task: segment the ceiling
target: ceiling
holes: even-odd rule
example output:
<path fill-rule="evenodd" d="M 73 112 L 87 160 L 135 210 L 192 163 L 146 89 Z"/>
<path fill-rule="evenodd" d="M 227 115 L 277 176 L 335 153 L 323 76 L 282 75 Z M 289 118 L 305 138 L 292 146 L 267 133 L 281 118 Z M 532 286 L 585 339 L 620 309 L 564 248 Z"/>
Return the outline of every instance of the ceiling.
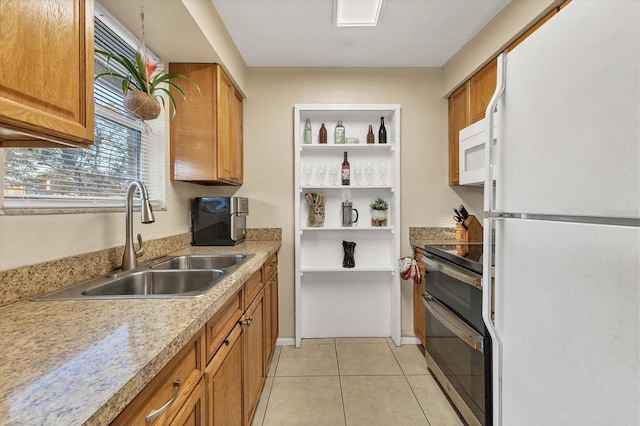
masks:
<path fill-rule="evenodd" d="M 384 0 L 377 27 L 335 27 L 334 0 L 211 0 L 215 6 L 245 62 L 249 66 L 279 67 L 290 66 L 334 67 L 440 67 L 469 40 L 507 4 L 510 0 Z"/>

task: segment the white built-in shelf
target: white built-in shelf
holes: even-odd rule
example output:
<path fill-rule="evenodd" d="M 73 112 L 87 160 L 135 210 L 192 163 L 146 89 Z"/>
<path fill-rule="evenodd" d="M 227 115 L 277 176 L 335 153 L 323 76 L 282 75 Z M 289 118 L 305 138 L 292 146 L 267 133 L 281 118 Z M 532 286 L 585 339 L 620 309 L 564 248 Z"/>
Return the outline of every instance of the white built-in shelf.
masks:
<path fill-rule="evenodd" d="M 343 272 L 347 273 L 368 272 L 389 272 L 394 273 L 396 268 L 390 267 L 361 267 L 349 268 L 328 266 L 326 267 L 309 267 L 301 268 L 300 273 L 319 272 Z"/>
<path fill-rule="evenodd" d="M 363 186 L 355 185 L 348 185 L 350 186 L 342 185 L 315 185 L 310 184 L 306 185 L 300 185 L 300 191 L 310 190 L 314 189 L 329 190 L 348 190 L 352 189 L 359 190 L 387 190 L 394 191 L 394 187 L 383 185 L 361 185 Z"/>
<path fill-rule="evenodd" d="M 347 151 L 375 153 L 389 153 L 394 151 L 394 143 L 380 144 L 371 144 L 361 143 L 359 144 L 312 144 L 300 145 L 301 152 L 308 153 L 334 151 L 338 152 Z"/>
<path fill-rule="evenodd" d="M 296 345 L 300 346 L 302 338 L 343 337 L 391 337 L 398 346 L 401 336 L 400 276 L 396 272 L 400 249 L 400 142 L 400 104 L 299 104 L 294 107 L 295 211 L 295 323 Z M 325 218 L 323 227 L 309 227 L 309 206 L 304 193 L 323 193 L 325 197 Z M 369 204 L 380 197 L 389 203 L 386 227 L 371 226 L 372 214 Z M 351 168 L 351 185 L 341 185 L 340 175 L 332 180 L 330 171 L 343 162 L 343 152 L 347 152 Z M 358 222 L 351 227 L 342 227 L 342 203 L 348 200 L 358 212 Z M 334 131 L 337 121 L 342 121 L 345 128 L 345 136 L 359 138 L 360 144 L 335 144 Z M 355 242 L 355 268 L 342 268 L 344 254 L 342 241 Z M 378 144 L 379 117 L 384 117 L 388 143 Z M 309 118 L 312 131 L 311 144 L 303 144 L 304 125 Z M 327 144 L 319 144 L 319 129 L 323 123 L 327 130 Z M 365 144 L 369 126 L 373 127 L 376 144 Z M 364 170 L 373 166 L 374 178 L 367 181 Z M 361 179 L 356 182 L 353 171 L 360 167 L 363 173 Z M 318 178 L 322 166 L 326 169 L 325 180 Z M 305 178 L 302 171 L 311 169 L 311 174 Z"/>
<path fill-rule="evenodd" d="M 301 232 L 306 232 L 313 231 L 311 232 L 324 231 L 337 231 L 344 232 L 357 231 L 361 232 L 366 231 L 372 231 L 376 232 L 387 231 L 394 231 L 394 228 L 391 226 L 382 226 L 378 227 L 372 226 L 361 226 L 360 225 L 356 226 L 349 227 L 335 226 L 313 227 L 305 226 L 301 227 Z"/>

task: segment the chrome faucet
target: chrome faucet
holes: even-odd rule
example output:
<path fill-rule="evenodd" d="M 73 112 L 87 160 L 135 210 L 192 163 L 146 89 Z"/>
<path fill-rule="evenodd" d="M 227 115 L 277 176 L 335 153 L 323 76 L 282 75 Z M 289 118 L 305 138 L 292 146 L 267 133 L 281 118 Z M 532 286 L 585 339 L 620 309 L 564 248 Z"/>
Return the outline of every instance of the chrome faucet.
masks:
<path fill-rule="evenodd" d="M 132 218 L 133 210 L 133 195 L 137 187 L 141 196 L 141 222 L 144 224 L 153 223 L 155 219 L 149 199 L 147 189 L 143 182 L 136 180 L 129 184 L 126 195 L 125 205 L 126 215 L 126 237 L 125 246 L 122 263 L 122 270 L 125 271 L 133 269 L 137 267 L 137 258 L 143 255 L 144 251 L 141 234 L 136 234 L 140 249 L 136 251 L 134 247 Z"/>

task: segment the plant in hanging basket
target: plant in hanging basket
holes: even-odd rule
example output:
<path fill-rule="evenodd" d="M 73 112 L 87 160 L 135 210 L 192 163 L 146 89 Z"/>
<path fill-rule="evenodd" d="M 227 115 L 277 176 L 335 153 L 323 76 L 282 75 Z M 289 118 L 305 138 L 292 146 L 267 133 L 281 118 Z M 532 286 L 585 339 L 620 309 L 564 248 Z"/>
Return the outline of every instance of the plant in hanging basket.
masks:
<path fill-rule="evenodd" d="M 153 64 L 138 51 L 135 56 L 135 63 L 125 56 L 120 54 L 115 54 L 96 49 L 96 53 L 106 58 L 108 71 L 97 74 L 95 80 L 105 77 L 112 77 L 121 80 L 122 91 L 125 96 L 125 108 L 134 116 L 142 120 L 149 120 L 157 118 L 160 112 L 160 103 L 158 99 L 162 102 L 162 106 L 166 107 L 162 93 L 166 95 L 173 107 L 173 117 L 177 110 L 173 94 L 163 84 L 173 87 L 185 100 L 186 97 L 182 89 L 172 80 L 178 78 L 185 79 L 195 86 L 201 95 L 199 85 L 192 78 L 180 73 L 170 73 L 165 70 L 157 72 L 157 64 Z M 110 69 L 111 60 L 123 67 L 127 72 L 122 72 Z"/>

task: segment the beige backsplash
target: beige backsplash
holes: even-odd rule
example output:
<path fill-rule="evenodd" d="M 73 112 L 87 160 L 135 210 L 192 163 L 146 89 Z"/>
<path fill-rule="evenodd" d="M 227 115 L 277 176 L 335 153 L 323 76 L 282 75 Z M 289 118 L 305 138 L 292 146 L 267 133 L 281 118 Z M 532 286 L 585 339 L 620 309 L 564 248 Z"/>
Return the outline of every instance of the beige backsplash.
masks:
<path fill-rule="evenodd" d="M 98 276 L 103 275 L 121 266 L 124 245 L 94 252 L 72 256 L 56 260 L 21 267 L 0 272 L 0 306 L 31 298 L 40 295 Z M 145 254 L 137 261 L 142 262 L 188 247 L 191 241 L 191 233 L 177 235 L 148 241 L 144 243 Z M 247 240 L 254 241 L 264 241 L 281 240 L 281 228 L 257 228 L 247 230 Z"/>

